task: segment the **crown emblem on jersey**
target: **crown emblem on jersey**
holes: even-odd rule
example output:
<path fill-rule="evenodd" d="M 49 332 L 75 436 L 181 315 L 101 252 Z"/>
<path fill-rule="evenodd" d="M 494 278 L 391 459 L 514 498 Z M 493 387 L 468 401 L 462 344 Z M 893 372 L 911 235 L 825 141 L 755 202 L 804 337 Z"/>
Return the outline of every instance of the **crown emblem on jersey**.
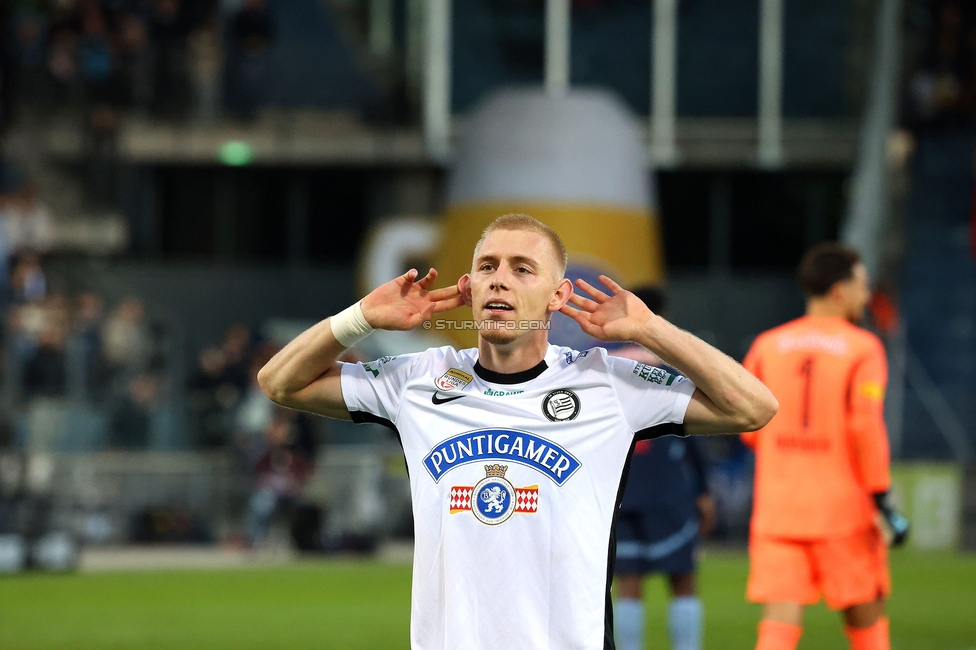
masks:
<path fill-rule="evenodd" d="M 497 463 L 493 465 L 485 465 L 486 477 L 499 477 L 504 478 L 507 471 L 508 467 L 507 465 L 501 465 Z"/>

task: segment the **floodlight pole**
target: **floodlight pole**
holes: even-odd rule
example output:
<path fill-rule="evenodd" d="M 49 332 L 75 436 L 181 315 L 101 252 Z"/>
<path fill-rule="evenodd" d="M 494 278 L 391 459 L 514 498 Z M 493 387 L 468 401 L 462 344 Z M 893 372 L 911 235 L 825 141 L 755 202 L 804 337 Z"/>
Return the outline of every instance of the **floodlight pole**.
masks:
<path fill-rule="evenodd" d="M 652 70 L 652 87 L 650 129 L 650 153 L 652 161 L 662 166 L 670 166 L 677 162 L 678 157 L 675 128 L 676 120 L 677 30 L 677 0 L 653 0 Z"/>
<path fill-rule="evenodd" d="M 545 87 L 548 94 L 556 96 L 565 94 L 569 87 L 571 26 L 571 9 L 570 0 L 546 0 L 545 43 Z"/>
<path fill-rule="evenodd" d="M 392 52 L 394 36 L 394 13 L 393 0 L 370 0 L 369 4 L 368 29 L 368 38 L 370 53 L 375 56 L 386 57 Z"/>
<path fill-rule="evenodd" d="M 782 164 L 782 111 L 783 21 L 783 0 L 761 0 L 760 15 L 759 105 L 758 128 L 758 162 L 761 167 L 776 168 Z"/>
<path fill-rule="evenodd" d="M 451 0 L 427 0 L 425 4 L 425 31 L 424 124 L 425 141 L 429 154 L 436 159 L 445 160 L 449 152 L 451 124 Z"/>

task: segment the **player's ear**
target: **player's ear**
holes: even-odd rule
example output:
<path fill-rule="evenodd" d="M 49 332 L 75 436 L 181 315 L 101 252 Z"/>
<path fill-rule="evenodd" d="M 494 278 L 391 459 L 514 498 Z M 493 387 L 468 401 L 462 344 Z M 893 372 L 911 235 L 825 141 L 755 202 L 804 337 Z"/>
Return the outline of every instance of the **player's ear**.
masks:
<path fill-rule="evenodd" d="M 843 303 L 847 301 L 847 296 L 849 292 L 850 280 L 846 281 L 838 281 L 832 286 L 828 292 L 829 298 L 834 302 Z"/>
<path fill-rule="evenodd" d="M 458 280 L 458 289 L 466 306 L 471 307 L 473 303 L 472 298 L 470 282 L 470 274 L 465 274 Z"/>
<path fill-rule="evenodd" d="M 570 280 L 563 278 L 560 282 L 549 304 L 548 308 L 550 312 L 554 312 L 558 311 L 567 304 L 570 298 L 573 294 L 573 286 Z"/>

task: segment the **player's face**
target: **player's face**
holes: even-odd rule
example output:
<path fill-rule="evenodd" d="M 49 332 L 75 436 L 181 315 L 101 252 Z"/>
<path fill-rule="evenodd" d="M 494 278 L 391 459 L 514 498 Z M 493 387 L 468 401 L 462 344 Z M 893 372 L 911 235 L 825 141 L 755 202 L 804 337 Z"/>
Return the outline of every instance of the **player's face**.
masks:
<path fill-rule="evenodd" d="M 495 230 L 488 235 L 476 253 L 468 283 L 474 321 L 479 324 L 480 335 L 491 344 L 507 344 L 532 331 L 545 331 L 537 329 L 517 329 L 506 325 L 507 320 L 516 323 L 533 321 L 546 322 L 552 312 L 564 305 L 572 286 L 560 277 L 560 269 L 551 244 L 542 234 L 526 231 Z"/>
<path fill-rule="evenodd" d="M 859 323 L 863 318 L 865 310 L 871 298 L 871 294 L 867 270 L 863 264 L 858 264 L 854 267 L 851 279 L 840 284 L 841 291 L 848 320 L 854 323 Z"/>

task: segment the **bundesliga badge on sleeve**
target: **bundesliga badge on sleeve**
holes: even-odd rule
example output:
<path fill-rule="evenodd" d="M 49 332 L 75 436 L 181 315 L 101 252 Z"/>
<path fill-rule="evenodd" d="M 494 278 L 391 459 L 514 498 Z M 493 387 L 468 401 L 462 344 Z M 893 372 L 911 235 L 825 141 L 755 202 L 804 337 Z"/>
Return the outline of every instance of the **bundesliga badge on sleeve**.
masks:
<path fill-rule="evenodd" d="M 460 390 L 469 384 L 473 379 L 472 375 L 456 368 L 451 368 L 446 372 L 435 380 L 435 385 L 439 391 L 443 391 Z"/>
<path fill-rule="evenodd" d="M 516 512 L 527 513 L 534 513 L 538 511 L 539 491 L 538 484 L 517 489 L 504 477 L 509 466 L 497 464 L 485 465 L 486 477 L 472 487 L 462 486 L 451 487 L 450 512 L 454 514 L 470 510 L 478 520 L 487 525 L 496 525 L 504 523 Z"/>

